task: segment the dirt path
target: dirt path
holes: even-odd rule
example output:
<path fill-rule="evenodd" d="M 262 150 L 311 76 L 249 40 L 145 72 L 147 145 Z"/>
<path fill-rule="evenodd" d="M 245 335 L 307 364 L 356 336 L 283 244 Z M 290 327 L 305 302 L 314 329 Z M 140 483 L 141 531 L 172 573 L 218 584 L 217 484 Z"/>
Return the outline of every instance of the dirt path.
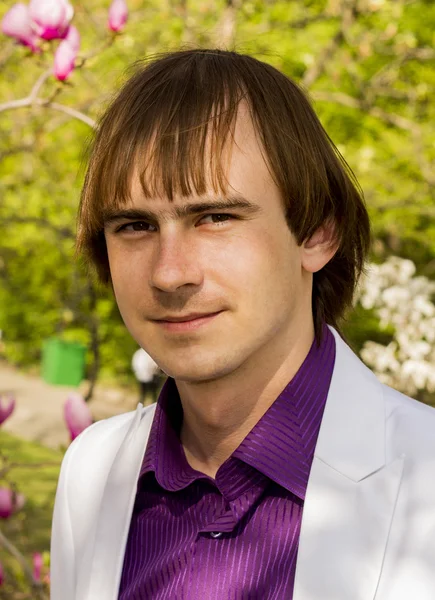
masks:
<path fill-rule="evenodd" d="M 22 373 L 4 362 L 0 361 L 0 394 L 14 393 L 16 400 L 16 408 L 11 417 L 2 425 L 2 429 L 32 441 L 36 441 L 53 448 L 57 448 L 61 444 L 69 444 L 68 432 L 63 419 L 63 405 L 70 391 L 85 391 L 87 387 L 85 382 L 78 388 L 63 386 L 56 386 L 48 384 L 38 377 Z M 94 396 L 89 405 L 95 419 L 104 418 L 134 409 L 137 405 L 137 399 L 133 392 L 126 392 L 120 389 L 106 388 L 97 385 Z"/>

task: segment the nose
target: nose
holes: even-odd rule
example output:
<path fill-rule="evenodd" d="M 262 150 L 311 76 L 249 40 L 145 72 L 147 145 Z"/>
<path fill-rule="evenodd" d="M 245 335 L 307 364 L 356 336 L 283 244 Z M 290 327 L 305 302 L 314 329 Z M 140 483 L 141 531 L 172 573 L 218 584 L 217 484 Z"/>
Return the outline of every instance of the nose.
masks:
<path fill-rule="evenodd" d="M 189 237 L 179 232 L 170 231 L 172 232 L 160 232 L 159 239 L 155 249 L 155 253 L 150 276 L 152 286 L 164 292 L 174 292 L 184 286 L 190 285 L 199 286 L 202 282 L 203 278 L 199 253 Z"/>

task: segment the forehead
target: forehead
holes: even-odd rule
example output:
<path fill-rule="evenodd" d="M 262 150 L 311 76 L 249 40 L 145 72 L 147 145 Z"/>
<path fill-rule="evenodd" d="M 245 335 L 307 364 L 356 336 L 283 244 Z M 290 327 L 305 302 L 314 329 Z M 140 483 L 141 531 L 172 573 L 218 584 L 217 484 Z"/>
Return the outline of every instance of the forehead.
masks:
<path fill-rule="evenodd" d="M 179 162 L 177 171 L 177 159 L 169 164 L 161 154 L 158 140 L 154 138 L 148 147 L 137 153 L 129 180 L 128 197 L 125 198 L 126 204 L 135 203 L 138 199 L 165 200 L 170 202 L 183 203 L 186 198 L 199 202 L 215 198 L 219 201 L 223 197 L 240 196 L 253 199 L 270 187 L 275 186 L 259 136 L 251 118 L 249 109 L 245 103 L 241 103 L 232 128 L 220 140 L 216 140 L 217 131 L 212 127 L 208 128 L 204 143 L 200 147 L 186 148 L 186 159 Z"/>

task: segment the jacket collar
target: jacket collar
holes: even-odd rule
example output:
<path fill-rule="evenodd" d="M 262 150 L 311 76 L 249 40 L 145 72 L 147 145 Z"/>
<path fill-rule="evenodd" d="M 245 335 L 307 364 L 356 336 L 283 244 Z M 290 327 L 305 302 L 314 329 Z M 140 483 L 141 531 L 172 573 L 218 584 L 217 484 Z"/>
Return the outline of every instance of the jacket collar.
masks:
<path fill-rule="evenodd" d="M 356 483 L 385 465 L 385 412 L 382 395 L 382 387 L 374 375 L 359 359 L 346 344 L 335 329 L 331 328 L 336 340 L 336 359 L 325 410 L 315 452 L 315 456 L 335 470 L 341 473 Z"/>

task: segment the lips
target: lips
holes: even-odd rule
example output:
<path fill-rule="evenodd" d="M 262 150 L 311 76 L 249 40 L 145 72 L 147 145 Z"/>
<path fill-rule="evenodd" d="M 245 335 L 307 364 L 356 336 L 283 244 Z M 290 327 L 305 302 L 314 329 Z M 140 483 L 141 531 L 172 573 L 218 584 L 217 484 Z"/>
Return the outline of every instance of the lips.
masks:
<path fill-rule="evenodd" d="M 219 315 L 224 311 L 219 311 L 214 313 L 194 313 L 178 316 L 167 316 L 163 319 L 157 319 L 153 321 L 167 332 L 174 333 L 180 333 L 191 332 L 200 328 L 210 323 Z"/>
<path fill-rule="evenodd" d="M 155 320 L 161 322 L 177 323 L 188 322 L 198 319 L 210 317 L 216 315 L 220 311 L 212 313 L 194 313 L 182 316 L 166 316 Z"/>

